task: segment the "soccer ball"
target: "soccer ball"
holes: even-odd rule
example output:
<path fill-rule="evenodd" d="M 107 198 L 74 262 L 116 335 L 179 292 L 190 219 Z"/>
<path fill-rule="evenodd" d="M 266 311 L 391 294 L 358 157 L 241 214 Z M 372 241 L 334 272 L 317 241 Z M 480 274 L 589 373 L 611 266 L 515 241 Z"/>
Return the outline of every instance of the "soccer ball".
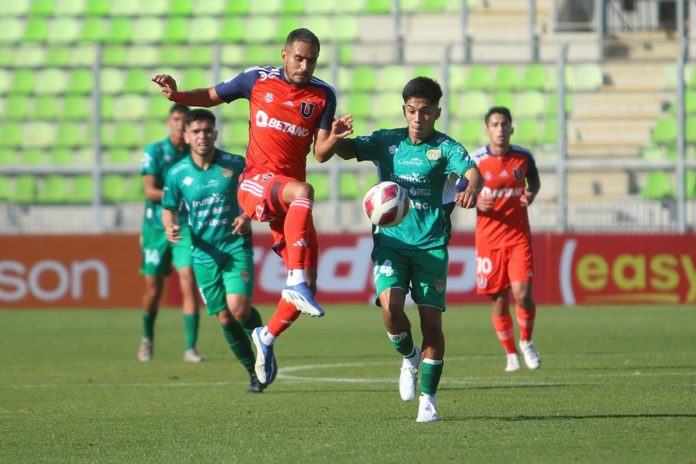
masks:
<path fill-rule="evenodd" d="M 410 201 L 407 190 L 395 182 L 385 181 L 377 184 L 370 188 L 364 197 L 363 202 L 364 209 L 370 221 L 374 224 L 381 227 L 392 227 L 397 225 L 402 222 L 408 213 L 410 205 Z"/>

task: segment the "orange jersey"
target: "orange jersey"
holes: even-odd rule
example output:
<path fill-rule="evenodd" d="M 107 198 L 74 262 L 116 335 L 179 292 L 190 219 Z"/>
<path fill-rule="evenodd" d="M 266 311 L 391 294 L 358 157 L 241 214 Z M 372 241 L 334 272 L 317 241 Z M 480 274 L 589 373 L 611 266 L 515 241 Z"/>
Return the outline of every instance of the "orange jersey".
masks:
<path fill-rule="evenodd" d="M 264 67 L 257 67 L 248 69 L 230 80 L 218 84 L 215 88 L 218 95 L 223 101 L 230 102 L 239 98 L 247 98 L 250 103 L 250 134 L 246 157 L 247 176 L 271 172 L 304 181 L 306 177 L 306 159 L 311 147 L 316 129 L 320 128 L 330 130 L 335 113 L 336 103 L 335 89 L 314 76 L 306 85 L 297 86 L 285 80 L 282 68 Z"/>
<path fill-rule="evenodd" d="M 476 246 L 488 249 L 493 249 L 516 244 L 529 240 L 531 235 L 528 217 L 527 208 L 521 205 L 521 197 L 524 193 L 526 186 L 526 179 L 538 179 L 538 172 L 534 160 L 530 151 L 517 145 L 511 145 L 509 152 L 502 156 L 495 156 L 490 153 L 488 146 L 481 147 L 470 155 L 478 167 L 484 179 L 484 187 L 480 195 L 495 197 L 493 208 L 487 212 L 477 211 L 476 240 Z"/>

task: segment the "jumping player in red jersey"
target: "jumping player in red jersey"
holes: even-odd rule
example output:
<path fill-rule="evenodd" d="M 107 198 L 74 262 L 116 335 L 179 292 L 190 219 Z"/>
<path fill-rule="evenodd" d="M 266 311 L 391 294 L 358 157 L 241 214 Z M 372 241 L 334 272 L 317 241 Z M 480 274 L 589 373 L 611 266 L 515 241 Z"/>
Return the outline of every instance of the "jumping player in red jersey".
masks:
<path fill-rule="evenodd" d="M 303 313 L 321 317 L 325 312 L 315 299 L 318 257 L 318 248 L 312 213 L 314 190 L 306 181 L 306 158 L 313 144 L 314 157 L 322 163 L 333 154 L 334 144 L 352 133 L 352 116 L 344 116 L 334 121 L 336 105 L 335 89 L 313 76 L 320 50 L 320 40 L 308 29 L 301 28 L 291 31 L 281 52 L 282 68 L 256 67 L 248 69 L 235 77 L 210 88 L 178 92 L 176 81 L 169 75 L 156 75 L 151 78 L 169 100 L 193 106 L 209 107 L 241 98 L 249 99 L 250 106 L 250 137 L 246 157 L 246 169 L 240 180 L 238 195 L 239 203 L 246 215 L 255 220 L 269 223 L 274 241 L 273 249 L 282 257 L 288 271 L 287 281 L 277 308 L 267 326 L 258 328 L 251 336 L 257 351 L 255 370 L 260 382 L 267 386 L 274 380 L 277 370 L 273 349 L 274 340 Z"/>
<path fill-rule="evenodd" d="M 520 346 L 527 368 L 536 369 L 540 366 L 540 357 L 532 340 L 532 333 L 535 321 L 536 307 L 532 294 L 533 266 L 533 256 L 527 208 L 531 205 L 540 188 L 539 175 L 531 152 L 525 148 L 510 144 L 510 138 L 513 132 L 511 112 L 505 107 L 492 107 L 485 116 L 485 129 L 491 143 L 475 151 L 471 156 L 484 177 L 484 187 L 479 196 L 477 208 L 476 243 L 477 293 L 490 295 L 492 303 L 492 321 L 499 339 L 507 354 L 506 372 L 517 371 L 520 367 L 510 311 L 510 290 L 516 302 L 516 317 L 520 332 Z"/>

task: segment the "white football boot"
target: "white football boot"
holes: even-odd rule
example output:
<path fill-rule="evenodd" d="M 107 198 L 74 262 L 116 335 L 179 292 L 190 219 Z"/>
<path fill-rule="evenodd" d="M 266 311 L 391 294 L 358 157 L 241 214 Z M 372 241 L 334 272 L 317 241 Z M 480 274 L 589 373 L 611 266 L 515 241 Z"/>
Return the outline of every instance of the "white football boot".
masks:
<path fill-rule="evenodd" d="M 400 396 L 403 401 L 412 401 L 415 397 L 418 379 L 418 369 L 420 362 L 421 352 L 419 348 L 415 346 L 415 352 L 410 358 L 403 358 L 399 380 L 399 388 Z"/>
<path fill-rule="evenodd" d="M 532 340 L 526 341 L 519 340 L 519 346 L 522 351 L 525 363 L 529 369 L 538 369 L 541 363 L 541 359 L 539 354 Z"/>
<path fill-rule="evenodd" d="M 140 362 L 148 362 L 152 360 L 153 354 L 153 344 L 151 340 L 147 338 L 142 338 L 139 348 L 138 352 L 137 357 Z"/>
<path fill-rule="evenodd" d="M 514 372 L 519 370 L 520 366 L 519 357 L 517 353 L 508 353 L 507 356 L 507 364 L 505 370 L 507 372 Z"/>
<path fill-rule="evenodd" d="M 436 408 L 436 401 L 435 396 L 425 394 L 421 394 L 419 398 L 419 408 L 417 417 L 416 422 L 422 423 L 425 422 L 433 422 L 439 420 L 439 414 Z"/>
<path fill-rule="evenodd" d="M 200 363 L 204 361 L 204 359 L 200 354 L 195 348 L 190 348 L 192 349 L 187 349 L 184 354 L 184 360 L 185 362 L 194 363 Z"/>

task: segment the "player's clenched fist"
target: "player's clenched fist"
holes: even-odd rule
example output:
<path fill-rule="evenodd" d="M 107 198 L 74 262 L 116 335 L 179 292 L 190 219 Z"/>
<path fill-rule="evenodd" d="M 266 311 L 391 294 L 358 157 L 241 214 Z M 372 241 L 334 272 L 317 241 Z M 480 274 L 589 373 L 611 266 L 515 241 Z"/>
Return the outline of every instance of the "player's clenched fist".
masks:
<path fill-rule="evenodd" d="M 169 242 L 176 243 L 180 240 L 180 226 L 176 225 L 171 225 L 168 227 L 166 227 L 165 231 L 167 239 Z"/>

